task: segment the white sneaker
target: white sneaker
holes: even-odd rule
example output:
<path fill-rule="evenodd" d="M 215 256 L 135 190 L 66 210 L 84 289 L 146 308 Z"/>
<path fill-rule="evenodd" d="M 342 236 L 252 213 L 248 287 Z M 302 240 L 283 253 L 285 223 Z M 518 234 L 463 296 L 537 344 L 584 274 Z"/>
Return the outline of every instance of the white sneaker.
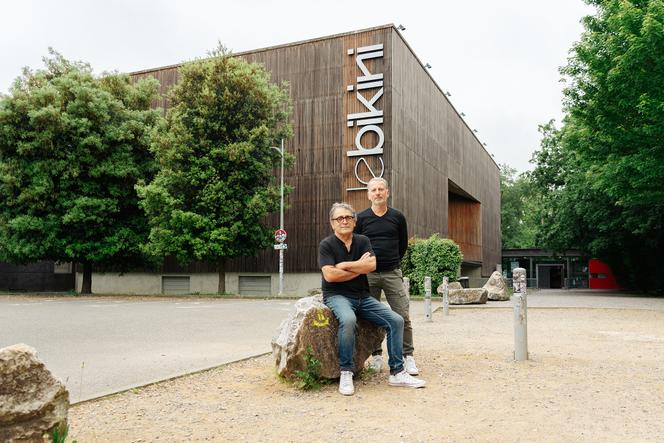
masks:
<path fill-rule="evenodd" d="M 411 375 L 418 375 L 419 371 L 417 367 L 413 356 L 406 356 L 404 359 L 404 368 L 407 373 Z"/>
<path fill-rule="evenodd" d="M 369 368 L 378 373 L 380 373 L 383 367 L 383 360 L 382 355 L 378 354 L 379 355 L 374 355 L 370 357 Z"/>
<path fill-rule="evenodd" d="M 413 377 L 404 370 L 394 375 L 390 375 L 389 378 L 388 384 L 392 386 L 419 388 L 426 386 L 426 381 Z"/>
<path fill-rule="evenodd" d="M 341 371 L 339 386 L 339 392 L 340 394 L 349 396 L 354 394 L 353 375 L 353 371 Z"/>

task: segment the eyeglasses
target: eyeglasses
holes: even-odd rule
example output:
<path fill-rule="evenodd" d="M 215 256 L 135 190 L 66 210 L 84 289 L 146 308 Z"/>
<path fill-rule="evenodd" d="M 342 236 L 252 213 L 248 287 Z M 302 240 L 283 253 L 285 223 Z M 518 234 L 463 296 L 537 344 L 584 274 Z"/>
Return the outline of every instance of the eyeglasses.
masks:
<path fill-rule="evenodd" d="M 340 216 L 336 218 L 330 219 L 340 224 L 343 222 L 345 222 L 349 223 L 352 221 L 354 221 L 354 216 L 350 215 L 346 216 Z"/>

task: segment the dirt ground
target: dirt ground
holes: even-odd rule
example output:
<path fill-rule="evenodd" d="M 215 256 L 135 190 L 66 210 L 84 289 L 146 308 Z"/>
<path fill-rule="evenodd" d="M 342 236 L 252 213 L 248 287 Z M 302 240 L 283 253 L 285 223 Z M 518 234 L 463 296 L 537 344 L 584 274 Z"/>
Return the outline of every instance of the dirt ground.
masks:
<path fill-rule="evenodd" d="M 529 309 L 528 322 L 530 361 L 513 362 L 513 310 L 507 309 L 453 309 L 446 318 L 437 310 L 432 323 L 414 319 L 416 358 L 427 387 L 422 389 L 388 387 L 386 372 L 356 380 L 356 394 L 350 398 L 338 395 L 336 382 L 316 392 L 303 392 L 276 378 L 272 356 L 264 356 L 71 407 L 70 412 L 71 437 L 80 442 L 196 442 L 201 441 L 294 442 L 359 441 L 365 442 L 512 441 L 664 441 L 664 311 L 601 309 Z"/>

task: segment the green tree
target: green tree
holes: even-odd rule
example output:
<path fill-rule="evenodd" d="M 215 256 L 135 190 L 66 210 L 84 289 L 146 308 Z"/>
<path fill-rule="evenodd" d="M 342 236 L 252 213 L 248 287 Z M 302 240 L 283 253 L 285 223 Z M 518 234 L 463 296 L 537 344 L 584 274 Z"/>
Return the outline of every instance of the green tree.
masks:
<path fill-rule="evenodd" d="M 84 265 L 82 293 L 91 293 L 92 264 L 102 264 L 123 267 L 139 262 L 142 256 L 139 246 L 147 236 L 147 223 L 139 205 L 134 186 L 139 178 L 150 178 L 156 167 L 149 148 L 151 131 L 161 118 L 159 112 L 150 109 L 150 103 L 159 88 L 156 79 L 132 84 L 126 75 L 106 75 L 95 79 L 89 65 L 65 59 L 50 48 L 50 56 L 44 58 L 45 68 L 34 72 L 26 68 L 10 89 L 9 95 L 0 97 L 0 259 L 20 263 L 45 259 L 76 262 Z"/>
<path fill-rule="evenodd" d="M 147 251 L 156 256 L 172 255 L 184 264 L 198 259 L 218 264 L 219 280 L 218 293 L 225 293 L 225 263 L 228 258 L 252 255 L 271 244 L 271 229 L 265 226 L 265 216 L 279 208 L 279 187 L 275 183 L 273 169 L 280 161 L 279 153 L 272 148 L 281 139 L 291 135 L 289 93 L 286 85 L 277 86 L 270 82 L 270 73 L 262 66 L 232 56 L 221 47 L 212 53 L 210 58 L 187 63 L 179 71 L 180 79 L 169 95 L 171 105 L 167 113 L 165 124 L 153 147 L 159 162 L 159 172 L 151 183 L 137 187 L 151 226 Z"/>
<path fill-rule="evenodd" d="M 503 163 L 500 167 L 501 207 L 501 235 L 503 248 L 535 248 L 539 224 L 538 220 L 540 196 L 535 192 L 529 173 L 517 174 L 517 170 Z"/>
<path fill-rule="evenodd" d="M 542 238 L 544 243 L 559 250 L 564 247 L 578 247 L 587 253 L 608 262 L 624 286 L 661 289 L 664 285 L 664 274 L 658 269 L 663 258 L 664 236 L 664 87 L 664 3 L 660 0 L 593 0 L 588 2 L 598 7 L 596 15 L 584 18 L 585 32 L 572 50 L 568 64 L 561 70 L 569 82 L 564 94 L 566 115 L 561 129 L 550 133 L 542 142 L 550 144 L 534 159 L 537 166 L 535 174 L 539 189 L 547 193 Z"/>
<path fill-rule="evenodd" d="M 664 96 L 664 4 L 661 0 L 633 1 L 624 0 L 590 1 L 598 7 L 598 15 L 585 18 L 586 31 L 576 46 L 568 65 L 562 70 L 572 81 L 565 91 L 566 109 L 570 120 L 566 128 L 569 146 L 579 157 L 591 177 L 594 188 L 603 190 L 627 211 L 659 215 L 664 198 Z M 650 230 L 658 217 L 641 216 L 636 218 L 625 217 L 633 231 Z"/>

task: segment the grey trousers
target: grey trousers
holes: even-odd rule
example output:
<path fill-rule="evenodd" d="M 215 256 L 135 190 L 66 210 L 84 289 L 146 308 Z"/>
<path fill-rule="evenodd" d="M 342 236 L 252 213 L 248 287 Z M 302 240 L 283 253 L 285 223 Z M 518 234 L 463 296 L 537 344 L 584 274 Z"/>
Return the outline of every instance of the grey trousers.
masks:
<path fill-rule="evenodd" d="M 409 301 L 403 285 L 402 273 L 400 269 L 396 269 L 392 271 L 380 272 L 372 272 L 367 275 L 371 293 L 373 297 L 380 301 L 381 297 L 381 290 L 385 295 L 386 299 L 392 310 L 403 317 L 404 321 L 403 342 L 403 356 L 412 356 L 414 351 L 412 328 L 409 313 Z M 378 343 L 372 355 L 382 354 L 381 343 Z"/>

